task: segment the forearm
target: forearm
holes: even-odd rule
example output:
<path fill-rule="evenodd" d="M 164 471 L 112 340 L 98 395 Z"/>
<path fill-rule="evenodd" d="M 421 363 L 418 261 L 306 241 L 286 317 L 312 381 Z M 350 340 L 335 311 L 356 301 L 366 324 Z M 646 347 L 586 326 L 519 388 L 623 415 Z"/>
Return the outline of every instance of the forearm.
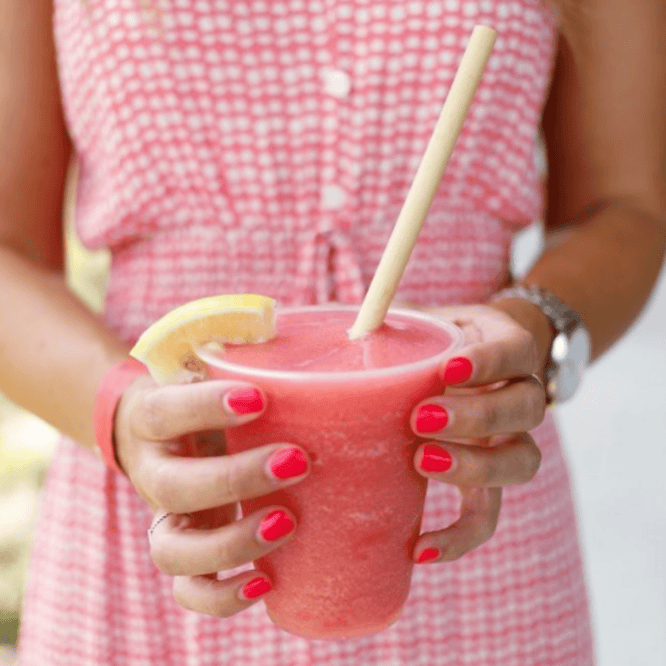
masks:
<path fill-rule="evenodd" d="M 115 363 L 127 357 L 128 347 L 114 336 L 69 290 L 60 274 L 42 268 L 13 251 L 0 245 L 0 328 L 0 391 L 18 404 L 26 408 L 91 450 L 95 449 L 92 424 L 93 407 L 97 387 L 105 371 Z"/>
<path fill-rule="evenodd" d="M 658 215 L 643 212 L 638 208 L 619 205 L 606 208 L 585 222 L 570 228 L 562 240 L 555 243 L 546 242 L 545 249 L 521 283 L 535 285 L 552 292 L 582 316 L 590 332 L 593 358 L 597 358 L 625 333 L 640 313 L 651 293 L 660 272 L 666 246 L 666 230 Z M 535 305 L 525 302 L 518 302 L 512 299 L 493 304 L 517 319 L 537 337 L 541 362 L 545 361 L 552 337 L 552 331 L 546 318 Z"/>

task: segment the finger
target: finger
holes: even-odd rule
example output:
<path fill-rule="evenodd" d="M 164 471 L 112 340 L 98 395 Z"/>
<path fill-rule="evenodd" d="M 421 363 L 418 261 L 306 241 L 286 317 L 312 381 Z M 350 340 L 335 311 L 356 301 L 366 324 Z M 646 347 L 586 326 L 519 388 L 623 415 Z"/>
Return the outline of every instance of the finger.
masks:
<path fill-rule="evenodd" d="M 229 570 L 255 560 L 287 542 L 293 537 L 297 522 L 292 513 L 281 507 L 268 507 L 239 520 L 215 529 L 206 530 L 194 529 L 184 526 L 182 517 L 170 516 L 154 525 L 150 534 L 150 553 L 154 563 L 164 573 L 174 576 L 194 576 Z"/>
<path fill-rule="evenodd" d="M 483 488 L 527 483 L 536 475 L 541 462 L 541 452 L 534 440 L 528 433 L 519 433 L 506 438 L 499 444 L 489 447 L 468 446 L 463 444 L 430 442 L 419 447 L 414 457 L 414 463 L 418 472 L 427 478 L 455 485 Z"/>
<path fill-rule="evenodd" d="M 546 398 L 542 385 L 535 377 L 529 377 L 524 379 L 510 382 L 495 390 L 476 394 L 461 395 L 455 394 L 432 397 L 419 403 L 413 411 L 411 417 L 411 424 L 415 434 L 441 439 L 453 437 L 484 437 L 530 430 L 540 424 L 545 416 Z"/>
<path fill-rule="evenodd" d="M 441 375 L 446 384 L 453 385 L 476 386 L 490 384 L 506 379 L 521 376 L 528 376 L 539 371 L 539 360 L 537 343 L 532 333 L 520 326 L 509 316 L 497 310 L 489 308 L 477 308 L 472 315 L 454 320 L 463 330 L 467 344 L 459 350 L 455 357 L 448 360 L 442 369 Z"/>
<path fill-rule="evenodd" d="M 229 504 L 194 513 L 180 514 L 174 514 L 158 507 L 154 512 L 154 518 L 148 530 L 148 538 L 151 539 L 154 533 L 164 521 L 169 520 L 166 524 L 166 528 L 207 530 L 217 528 L 229 524 L 237 519 L 238 509 L 238 505 L 234 504 Z"/>
<path fill-rule="evenodd" d="M 133 432 L 139 437 L 152 440 L 170 440 L 175 439 L 187 433 L 205 430 L 222 429 L 242 424 L 254 419 L 262 413 L 265 407 L 266 399 L 260 389 L 249 384 L 234 381 L 216 380 L 177 385 L 170 385 L 153 388 L 137 394 L 129 416 Z"/>
<path fill-rule="evenodd" d="M 248 571 L 223 580 L 211 577 L 187 577 L 179 576 L 174 579 L 173 586 L 173 595 L 177 603 L 184 608 L 195 612 L 222 618 L 229 617 L 248 608 L 272 590 L 272 583 L 268 577 L 255 571 Z"/>
<path fill-rule="evenodd" d="M 497 525 L 501 504 L 501 488 L 463 488 L 459 520 L 443 530 L 425 533 L 419 538 L 415 546 L 413 557 L 416 563 L 429 563 L 455 560 L 486 542 L 492 537 Z"/>
<path fill-rule="evenodd" d="M 144 494 L 153 499 L 152 504 L 175 514 L 191 513 L 264 495 L 299 482 L 308 475 L 311 467 L 310 459 L 304 450 L 299 447 L 287 444 L 271 444 L 235 454 L 202 458 L 173 456 L 155 448 L 145 447 L 133 476 L 134 483 L 143 489 Z"/>

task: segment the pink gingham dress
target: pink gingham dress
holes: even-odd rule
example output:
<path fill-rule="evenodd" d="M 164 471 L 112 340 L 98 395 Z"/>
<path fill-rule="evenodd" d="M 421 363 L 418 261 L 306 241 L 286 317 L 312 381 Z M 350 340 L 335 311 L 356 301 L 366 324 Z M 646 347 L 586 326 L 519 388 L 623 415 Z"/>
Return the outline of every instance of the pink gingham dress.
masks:
<path fill-rule="evenodd" d="M 512 233 L 538 217 L 542 200 L 533 146 L 555 51 L 556 21 L 539 0 L 158 0 L 55 0 L 54 23 L 65 114 L 80 157 L 77 226 L 88 248 L 110 247 L 113 258 L 105 311 L 106 322 L 130 343 L 153 321 L 182 302 L 216 293 L 257 292 L 274 296 L 281 304 L 361 300 L 398 213 L 474 25 L 487 23 L 499 31 L 498 43 L 397 298 L 427 305 L 483 302 L 507 280 Z M 150 562 L 146 532 L 152 516 L 126 479 L 107 470 L 101 462 L 71 441 L 63 440 L 48 478 L 26 595 L 21 640 L 20 666 L 590 666 L 593 662 L 588 608 L 567 469 L 551 417 L 534 433 L 544 455 L 541 469 L 530 484 L 506 487 L 498 528 L 491 541 L 456 562 L 418 567 L 401 620 L 376 636 L 342 642 L 310 641 L 284 633 L 271 624 L 261 603 L 230 619 L 215 619 L 183 610 L 172 600 L 171 581 Z M 423 529 L 443 527 L 457 517 L 458 493 L 452 486 L 431 484 Z"/>

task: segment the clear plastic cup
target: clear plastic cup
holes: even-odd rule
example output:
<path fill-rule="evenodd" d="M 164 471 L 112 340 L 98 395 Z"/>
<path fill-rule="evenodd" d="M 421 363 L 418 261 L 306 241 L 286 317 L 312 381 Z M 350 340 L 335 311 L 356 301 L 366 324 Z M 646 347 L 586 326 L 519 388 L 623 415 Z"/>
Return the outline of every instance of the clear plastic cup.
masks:
<path fill-rule="evenodd" d="M 310 476 L 293 487 L 242 503 L 244 515 L 275 504 L 288 507 L 299 522 L 295 539 L 254 563 L 273 580 L 274 588 L 264 599 L 270 618 L 282 629 L 307 638 L 346 639 L 379 632 L 397 620 L 408 593 L 413 565 L 412 550 L 419 533 L 427 482 L 413 468 L 413 456 L 420 440 L 410 429 L 409 417 L 417 402 L 443 391 L 440 368 L 462 343 L 462 333 L 455 325 L 433 316 L 410 310 L 394 310 L 388 316 L 403 317 L 423 335 L 447 335 L 437 353 L 415 361 L 409 359 L 409 349 L 394 354 L 395 365 L 367 370 L 305 371 L 254 368 L 225 360 L 224 355 L 200 351 L 211 377 L 240 379 L 260 386 L 267 396 L 267 410 L 257 421 L 225 431 L 230 454 L 273 442 L 295 443 L 308 452 L 313 462 Z M 352 325 L 357 309 L 330 305 L 277 310 L 277 326 L 294 312 L 312 318 L 313 326 L 303 328 L 302 336 L 318 336 L 325 347 L 327 312 L 348 312 Z"/>

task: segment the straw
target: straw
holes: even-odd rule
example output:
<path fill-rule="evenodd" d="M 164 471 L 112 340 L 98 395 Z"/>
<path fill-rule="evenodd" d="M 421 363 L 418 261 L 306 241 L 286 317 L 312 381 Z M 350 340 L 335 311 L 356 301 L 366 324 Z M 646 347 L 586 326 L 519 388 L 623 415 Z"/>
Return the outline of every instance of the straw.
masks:
<path fill-rule="evenodd" d="M 399 284 L 456 143 L 492 50 L 497 32 L 491 28 L 484 26 L 476 26 L 473 32 L 425 152 L 372 281 L 353 326 L 349 332 L 350 339 L 356 339 L 374 330 L 382 324 Z"/>

